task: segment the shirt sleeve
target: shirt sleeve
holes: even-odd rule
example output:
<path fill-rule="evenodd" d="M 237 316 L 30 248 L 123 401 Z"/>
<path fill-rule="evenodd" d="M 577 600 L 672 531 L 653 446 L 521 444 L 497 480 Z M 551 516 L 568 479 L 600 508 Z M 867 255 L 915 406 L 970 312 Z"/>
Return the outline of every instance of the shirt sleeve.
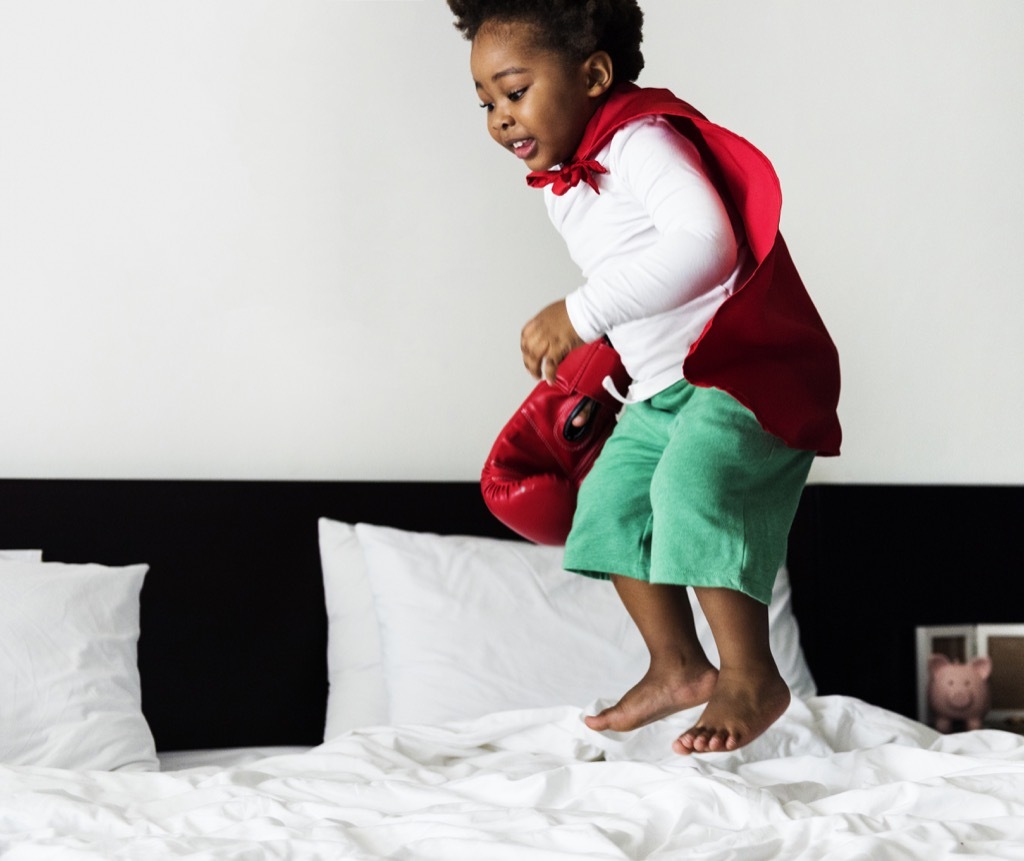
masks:
<path fill-rule="evenodd" d="M 621 264 L 604 266 L 565 299 L 570 319 L 583 340 L 593 340 L 620 324 L 648 317 L 680 306 L 724 283 L 736 266 L 738 247 L 726 207 L 701 167 L 697 148 L 663 119 L 637 122 L 620 130 L 613 139 L 610 159 L 619 178 L 649 215 L 657 234 L 656 240 L 632 254 L 624 255 Z"/>

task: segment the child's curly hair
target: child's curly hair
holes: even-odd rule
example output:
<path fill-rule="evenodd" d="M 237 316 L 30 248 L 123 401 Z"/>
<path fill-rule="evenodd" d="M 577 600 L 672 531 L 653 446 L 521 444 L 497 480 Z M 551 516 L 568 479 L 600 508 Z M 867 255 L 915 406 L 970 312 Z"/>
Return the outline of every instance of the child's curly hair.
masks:
<path fill-rule="evenodd" d="M 636 0 L 446 0 L 456 18 L 455 25 L 469 41 L 474 39 L 481 26 L 490 20 L 527 23 L 535 26 L 541 47 L 562 55 L 573 61 L 583 61 L 596 51 L 606 51 L 611 57 L 616 78 L 621 81 L 635 81 L 645 64 L 641 50 L 643 14 Z"/>

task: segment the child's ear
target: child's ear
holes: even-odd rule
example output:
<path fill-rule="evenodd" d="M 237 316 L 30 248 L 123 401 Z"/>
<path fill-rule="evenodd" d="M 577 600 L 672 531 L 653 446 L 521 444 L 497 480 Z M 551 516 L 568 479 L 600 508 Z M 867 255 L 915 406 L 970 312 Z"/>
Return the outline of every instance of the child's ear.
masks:
<path fill-rule="evenodd" d="M 613 84 L 613 64 L 610 55 L 604 51 L 598 51 L 591 55 L 584 64 L 584 70 L 586 74 L 587 88 L 587 93 L 591 98 L 602 96 Z"/>

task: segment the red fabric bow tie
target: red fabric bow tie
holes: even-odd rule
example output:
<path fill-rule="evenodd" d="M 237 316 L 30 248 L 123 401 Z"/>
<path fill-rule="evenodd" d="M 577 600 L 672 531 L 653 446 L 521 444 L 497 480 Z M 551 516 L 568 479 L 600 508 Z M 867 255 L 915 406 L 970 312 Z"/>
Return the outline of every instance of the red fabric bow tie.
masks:
<path fill-rule="evenodd" d="M 562 196 L 571 188 L 576 186 L 581 180 L 585 182 L 598 193 L 600 192 L 595 175 L 609 172 L 598 161 L 591 159 L 568 162 L 559 169 L 534 171 L 527 175 L 527 182 L 530 187 L 539 188 L 552 184 L 552 190 L 555 195 Z"/>

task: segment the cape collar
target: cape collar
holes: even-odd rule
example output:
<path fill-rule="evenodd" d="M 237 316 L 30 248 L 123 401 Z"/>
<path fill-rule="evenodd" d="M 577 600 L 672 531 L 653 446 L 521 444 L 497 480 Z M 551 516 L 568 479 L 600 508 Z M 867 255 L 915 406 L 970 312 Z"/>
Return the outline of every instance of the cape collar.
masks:
<path fill-rule="evenodd" d="M 541 188 L 551 184 L 553 193 L 558 196 L 564 195 L 569 189 L 578 185 L 580 181 L 584 181 L 599 194 L 600 190 L 595 175 L 609 172 L 606 168 L 594 159 L 579 159 L 575 158 L 555 169 L 530 172 L 525 179 L 530 187 Z"/>
<path fill-rule="evenodd" d="M 675 116 L 689 115 L 703 119 L 700 113 L 665 89 L 643 88 L 631 83 L 616 85 L 586 126 L 580 143 L 573 157 L 557 168 L 530 172 L 525 179 L 530 187 L 541 188 L 551 185 L 553 193 L 560 196 L 583 181 L 600 194 L 596 175 L 609 172 L 594 157 L 618 128 L 634 119 L 651 114 L 668 113 Z"/>

